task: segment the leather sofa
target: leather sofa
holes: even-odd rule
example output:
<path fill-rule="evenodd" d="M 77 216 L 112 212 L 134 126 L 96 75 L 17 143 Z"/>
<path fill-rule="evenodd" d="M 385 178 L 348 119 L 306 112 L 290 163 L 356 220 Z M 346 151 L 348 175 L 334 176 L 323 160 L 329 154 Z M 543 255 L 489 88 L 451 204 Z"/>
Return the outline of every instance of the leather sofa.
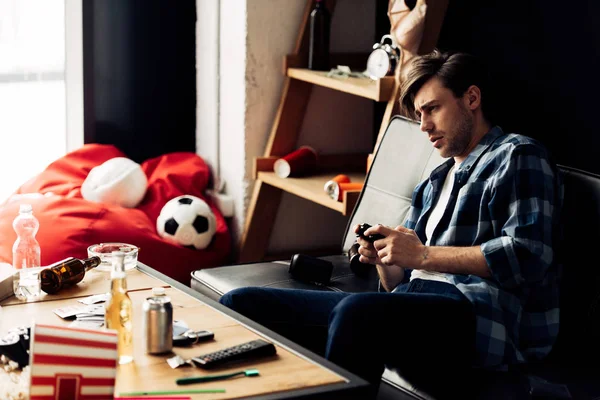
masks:
<path fill-rule="evenodd" d="M 563 214 L 563 239 L 558 254 L 565 268 L 561 285 L 561 316 L 560 333 L 554 350 L 543 363 L 521 366 L 505 372 L 487 372 L 475 369 L 464 381 L 441 385 L 436 382 L 413 382 L 392 368 L 387 368 L 382 379 L 392 398 L 464 398 L 468 397 L 486 399 L 570 398 L 594 399 L 600 397 L 600 376 L 598 366 L 600 359 L 600 268 L 595 251 L 600 235 L 600 176 L 560 165 L 565 185 L 565 200 Z M 284 261 L 243 264 L 193 271 L 191 282 L 192 288 L 214 299 L 231 290 L 245 286 L 296 288 L 330 291 L 361 292 L 377 290 L 378 279 L 374 268 L 365 276 L 357 275 L 350 270 L 347 252 L 356 239 L 351 227 L 362 222 L 392 226 L 400 225 L 410 205 L 413 188 L 443 161 L 416 123 L 399 117 L 394 117 L 386 130 L 374 159 L 358 202 L 350 219 L 342 244 L 340 254 L 324 257 L 335 265 L 329 284 L 324 285 L 295 280 L 288 273 L 289 262 Z"/>

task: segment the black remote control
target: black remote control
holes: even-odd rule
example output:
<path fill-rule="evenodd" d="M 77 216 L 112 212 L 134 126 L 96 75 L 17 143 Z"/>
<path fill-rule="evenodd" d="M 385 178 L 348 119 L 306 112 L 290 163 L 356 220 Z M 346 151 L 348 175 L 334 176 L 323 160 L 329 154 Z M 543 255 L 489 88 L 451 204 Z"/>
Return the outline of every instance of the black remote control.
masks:
<path fill-rule="evenodd" d="M 364 224 L 360 224 L 359 230 L 357 234 L 357 237 L 361 237 L 368 241 L 368 242 L 372 243 L 377 240 L 385 238 L 385 236 L 380 234 L 376 234 L 365 236 L 364 233 L 367 229 L 371 227 L 372 226 L 366 223 L 362 223 Z"/>
<path fill-rule="evenodd" d="M 263 340 L 258 339 L 248 342 L 227 348 L 216 352 L 205 354 L 201 356 L 192 358 L 191 361 L 198 367 L 208 369 L 229 362 L 243 360 L 252 358 L 275 355 L 276 349 L 274 345 Z"/>

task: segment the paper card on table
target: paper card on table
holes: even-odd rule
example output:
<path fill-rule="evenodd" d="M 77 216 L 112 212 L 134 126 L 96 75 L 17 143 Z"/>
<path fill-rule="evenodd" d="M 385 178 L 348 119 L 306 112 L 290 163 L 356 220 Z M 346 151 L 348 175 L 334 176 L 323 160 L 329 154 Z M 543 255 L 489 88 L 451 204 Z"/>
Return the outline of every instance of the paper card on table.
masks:
<path fill-rule="evenodd" d="M 102 304 L 93 304 L 91 305 L 79 305 L 69 306 L 58 308 L 53 310 L 53 312 L 63 319 L 68 319 L 93 316 L 105 316 L 105 306 Z"/>
<path fill-rule="evenodd" d="M 189 328 L 186 322 L 182 320 L 174 320 L 173 323 L 173 336 L 177 336 L 182 334 L 188 331 L 190 329 Z"/>
<path fill-rule="evenodd" d="M 76 315 L 80 313 L 86 312 L 88 306 L 84 305 L 76 305 L 74 306 L 68 306 L 55 309 L 53 311 L 55 314 L 64 319 L 68 319 L 75 318 Z"/>
<path fill-rule="evenodd" d="M 75 328 L 35 324 L 32 329 L 30 356 L 31 379 L 30 384 L 30 400 L 43 400 L 47 399 L 66 400 L 81 400 L 85 398 L 92 398 L 96 400 L 112 400 L 114 395 L 117 360 L 117 333 L 113 330 L 104 330 Z"/>
<path fill-rule="evenodd" d="M 105 305 L 101 304 L 94 304 L 90 305 L 86 305 L 82 307 L 84 307 L 84 313 L 87 313 L 101 315 L 105 315 Z"/>
<path fill-rule="evenodd" d="M 76 320 L 71 322 L 68 326 L 72 328 L 77 328 L 96 329 L 101 328 L 104 324 L 104 320 L 80 320 L 76 319 Z"/>
<path fill-rule="evenodd" d="M 104 319 L 105 313 L 105 306 L 101 304 L 97 305 L 90 305 L 84 306 L 83 310 L 75 315 L 77 319 L 91 319 L 89 318 L 96 319 Z"/>
<path fill-rule="evenodd" d="M 88 305 L 105 302 L 107 301 L 109 295 L 110 294 L 106 293 L 105 294 L 101 294 L 93 295 L 77 300 L 79 302 Z"/>

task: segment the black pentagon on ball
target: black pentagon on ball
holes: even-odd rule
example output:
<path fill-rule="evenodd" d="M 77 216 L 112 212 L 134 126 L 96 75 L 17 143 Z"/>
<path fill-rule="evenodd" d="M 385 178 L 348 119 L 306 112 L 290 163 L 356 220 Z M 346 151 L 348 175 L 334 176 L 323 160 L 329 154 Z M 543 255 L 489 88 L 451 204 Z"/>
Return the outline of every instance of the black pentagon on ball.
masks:
<path fill-rule="evenodd" d="M 205 232 L 208 231 L 208 220 L 206 217 L 202 216 L 196 216 L 196 217 L 192 225 L 193 225 L 196 231 L 196 232 L 200 234 Z"/>
<path fill-rule="evenodd" d="M 183 204 L 191 204 L 193 201 L 193 199 L 188 197 L 183 197 L 178 200 L 178 203 Z"/>
<path fill-rule="evenodd" d="M 169 218 L 165 223 L 164 230 L 165 228 L 165 232 L 173 236 L 177 230 L 179 226 L 178 222 L 173 218 Z"/>

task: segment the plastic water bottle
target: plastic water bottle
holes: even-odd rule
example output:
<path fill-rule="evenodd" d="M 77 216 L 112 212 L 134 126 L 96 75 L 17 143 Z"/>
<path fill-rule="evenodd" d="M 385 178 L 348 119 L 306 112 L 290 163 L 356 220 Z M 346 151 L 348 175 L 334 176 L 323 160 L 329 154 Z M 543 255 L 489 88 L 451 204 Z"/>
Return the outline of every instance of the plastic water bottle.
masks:
<path fill-rule="evenodd" d="M 17 235 L 17 238 L 13 246 L 13 266 L 16 270 L 13 282 L 13 288 L 15 296 L 20 299 L 30 299 L 39 296 L 41 287 L 40 275 L 41 255 L 40 246 L 38 242 L 35 238 L 39 228 L 39 222 L 33 214 L 31 204 L 21 204 L 18 215 L 13 222 L 13 227 Z"/>

